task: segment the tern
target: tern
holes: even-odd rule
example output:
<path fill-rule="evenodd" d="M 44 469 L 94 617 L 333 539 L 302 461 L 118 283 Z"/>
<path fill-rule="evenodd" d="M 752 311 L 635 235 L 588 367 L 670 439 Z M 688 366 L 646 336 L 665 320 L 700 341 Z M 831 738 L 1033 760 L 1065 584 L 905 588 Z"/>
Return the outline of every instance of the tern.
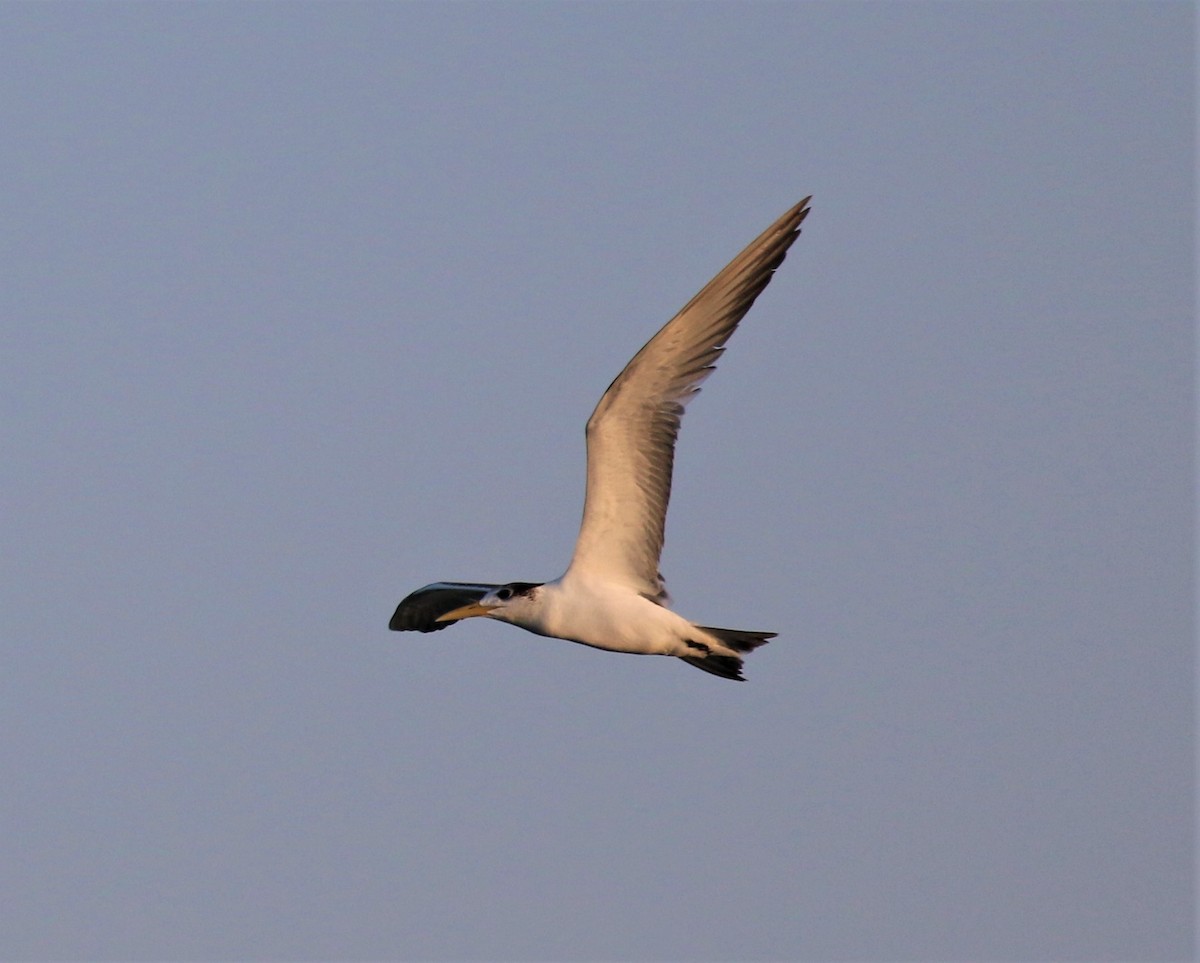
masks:
<path fill-rule="evenodd" d="M 807 197 L 786 212 L 723 269 L 635 354 L 602 396 L 586 425 L 587 473 L 582 524 L 570 564 L 561 578 L 547 582 L 472 583 L 436 582 L 416 590 L 400 602 L 389 624 L 390 630 L 433 632 L 470 617 L 485 617 L 510 623 L 533 633 L 615 652 L 671 656 L 719 677 L 742 681 L 743 655 L 772 639 L 777 633 L 726 629 L 697 625 L 671 610 L 659 564 L 671 486 L 675 444 L 685 406 L 714 368 L 733 332 L 783 261 L 809 210 Z"/>

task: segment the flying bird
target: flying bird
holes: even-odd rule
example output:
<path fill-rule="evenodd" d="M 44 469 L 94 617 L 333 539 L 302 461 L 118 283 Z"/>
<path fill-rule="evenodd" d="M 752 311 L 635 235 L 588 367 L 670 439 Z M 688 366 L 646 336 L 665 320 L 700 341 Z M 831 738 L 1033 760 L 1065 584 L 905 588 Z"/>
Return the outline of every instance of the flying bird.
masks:
<path fill-rule="evenodd" d="M 587 473 L 582 524 L 570 564 L 561 578 L 544 583 L 512 582 L 503 584 L 438 582 L 421 587 L 400 602 L 389 624 L 390 630 L 433 632 L 470 617 L 486 617 L 514 624 L 530 632 L 616 652 L 672 656 L 722 678 L 742 680 L 743 655 L 775 637 L 773 632 L 734 630 L 697 625 L 671 610 L 659 565 L 672 478 L 674 448 L 685 406 L 712 370 L 734 330 L 783 261 L 809 209 L 807 197 L 785 213 L 724 268 L 632 358 L 602 396 L 586 425 Z"/>

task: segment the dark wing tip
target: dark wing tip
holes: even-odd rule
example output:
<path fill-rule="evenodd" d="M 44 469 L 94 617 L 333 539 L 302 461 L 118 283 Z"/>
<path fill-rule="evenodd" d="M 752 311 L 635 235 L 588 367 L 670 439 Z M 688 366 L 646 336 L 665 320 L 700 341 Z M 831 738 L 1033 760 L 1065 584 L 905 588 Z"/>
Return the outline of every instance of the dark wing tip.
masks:
<path fill-rule="evenodd" d="M 420 606 L 414 604 L 407 598 L 398 605 L 388 624 L 389 631 L 418 631 L 426 633 L 444 629 L 455 623 L 450 621 L 442 622 L 436 622 L 438 612 L 430 613 Z"/>
<path fill-rule="evenodd" d="M 433 583 L 415 591 L 400 602 L 389 622 L 388 628 L 393 631 L 417 631 L 425 633 L 443 630 L 458 620 L 443 622 L 436 621 L 440 616 L 464 605 L 477 601 L 499 585 L 475 583 Z"/>
<path fill-rule="evenodd" d="M 409 631 L 432 632 L 446 628 L 454 622 L 436 622 L 437 615 L 427 616 L 416 608 L 406 599 L 399 604 L 388 624 L 389 631 Z"/>

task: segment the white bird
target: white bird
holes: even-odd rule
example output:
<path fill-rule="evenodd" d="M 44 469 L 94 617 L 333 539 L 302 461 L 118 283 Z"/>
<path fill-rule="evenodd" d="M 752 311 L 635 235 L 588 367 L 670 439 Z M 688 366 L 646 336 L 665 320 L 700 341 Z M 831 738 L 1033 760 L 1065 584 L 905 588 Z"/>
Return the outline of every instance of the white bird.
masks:
<path fill-rule="evenodd" d="M 391 630 L 433 632 L 459 620 L 478 616 L 501 620 L 538 634 L 617 652 L 673 656 L 722 678 L 742 680 L 742 655 L 769 641 L 776 633 L 715 628 L 694 624 L 666 607 L 668 599 L 659 565 L 672 478 L 674 448 L 684 408 L 713 368 L 730 336 L 783 261 L 809 209 L 807 197 L 785 213 L 721 271 L 633 357 L 603 395 L 586 425 L 587 475 L 582 524 L 571 562 L 562 577 L 546 583 L 514 582 L 503 584 L 436 582 L 415 591 L 400 603 L 388 626 Z"/>

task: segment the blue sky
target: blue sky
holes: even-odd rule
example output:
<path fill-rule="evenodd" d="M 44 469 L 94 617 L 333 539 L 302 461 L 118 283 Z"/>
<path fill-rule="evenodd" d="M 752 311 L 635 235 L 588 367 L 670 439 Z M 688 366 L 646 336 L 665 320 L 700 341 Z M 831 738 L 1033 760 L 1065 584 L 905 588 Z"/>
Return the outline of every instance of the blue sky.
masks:
<path fill-rule="evenodd" d="M 1018 960 L 1190 958 L 1194 953 L 1194 8 L 1189 4 L 10 4 L 0 8 L 2 485 L 0 956 L 7 959 Z M 736 686 L 670 660 L 602 653 L 477 620 L 431 636 L 393 635 L 385 624 L 402 595 L 433 579 L 540 580 L 558 576 L 570 555 L 582 500 L 584 419 L 633 352 L 751 238 L 805 194 L 815 195 L 804 233 L 684 419 L 663 568 L 677 608 L 697 622 L 778 631 Z"/>

